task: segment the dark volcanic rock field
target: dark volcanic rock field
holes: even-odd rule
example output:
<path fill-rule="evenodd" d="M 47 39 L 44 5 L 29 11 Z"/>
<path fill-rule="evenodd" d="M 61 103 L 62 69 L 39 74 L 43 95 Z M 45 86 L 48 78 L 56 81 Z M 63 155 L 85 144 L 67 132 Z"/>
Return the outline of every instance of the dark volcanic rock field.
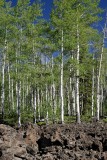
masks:
<path fill-rule="evenodd" d="M 88 124 L 84 123 L 79 125 L 80 124 L 76 124 L 72 123 L 74 124 L 57 125 L 59 124 L 39 127 L 35 125 L 31 124 L 28 124 L 24 125 L 20 128 L 16 129 L 6 125 L 2 124 L 0 124 L 0 160 L 107 160 L 107 124 L 105 123 L 94 123 Z"/>

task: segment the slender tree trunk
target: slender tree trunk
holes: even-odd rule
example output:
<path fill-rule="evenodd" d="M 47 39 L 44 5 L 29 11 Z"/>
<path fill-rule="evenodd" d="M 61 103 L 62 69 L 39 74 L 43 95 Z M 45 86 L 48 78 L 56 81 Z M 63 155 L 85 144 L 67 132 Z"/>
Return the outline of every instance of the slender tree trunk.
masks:
<path fill-rule="evenodd" d="M 76 78 L 76 105 L 77 119 L 77 123 L 80 123 L 80 110 L 79 97 L 79 57 L 80 55 L 79 56 L 80 52 L 79 37 L 79 32 L 78 19 L 77 20 L 77 65 Z"/>
<path fill-rule="evenodd" d="M 23 80 L 22 91 L 23 98 L 22 96 L 22 98 L 23 110 L 25 109 L 25 96 L 24 89 L 25 89 L 24 85 L 25 87 L 24 82 Z"/>
<path fill-rule="evenodd" d="M 101 82 L 101 94 L 100 99 L 101 97 L 100 102 L 100 107 L 101 105 L 100 110 L 100 114 L 102 118 L 103 115 L 103 97 L 104 99 L 103 90 L 103 86 Z"/>
<path fill-rule="evenodd" d="M 51 92 L 52 96 L 51 97 L 52 103 L 51 101 L 52 109 L 52 113 L 53 119 L 52 117 L 53 123 L 55 123 L 56 115 L 56 101 L 55 97 L 56 99 L 55 95 L 55 91 L 56 93 L 55 88 L 55 84 L 54 79 L 53 68 L 54 66 L 53 61 L 53 57 L 52 55 L 51 68 L 52 79 Z"/>
<path fill-rule="evenodd" d="M 96 109 L 97 116 L 96 114 L 97 118 L 96 116 L 98 122 L 100 118 L 100 79 L 101 75 L 102 61 L 104 49 L 104 37 L 103 39 L 103 44 L 101 54 L 99 68 L 97 78 L 97 111 Z"/>
<path fill-rule="evenodd" d="M 10 80 L 10 67 L 8 62 L 8 88 L 9 92 L 8 99 L 9 104 L 8 102 L 9 108 L 8 107 L 9 111 L 10 113 L 11 101 L 11 93 Z"/>
<path fill-rule="evenodd" d="M 73 86 L 72 89 L 72 115 L 74 115 L 75 117 L 76 113 L 76 93 L 75 86 Z"/>
<path fill-rule="evenodd" d="M 29 85 L 28 78 L 27 76 L 27 80 L 26 84 L 27 82 L 26 87 L 26 105 L 28 111 L 28 99 L 29 89 Z"/>
<path fill-rule="evenodd" d="M 32 86 L 31 93 L 31 106 L 30 110 L 32 111 L 34 108 L 34 91 Z"/>
<path fill-rule="evenodd" d="M 63 88 L 63 54 L 64 50 L 63 43 L 63 29 L 62 32 L 62 40 L 61 53 L 61 92 L 60 90 L 61 98 L 61 122 L 63 125 L 64 121 L 64 101 Z"/>
<path fill-rule="evenodd" d="M 11 94 L 12 106 L 13 112 L 14 110 L 14 94 L 13 90 L 14 88 L 13 83 L 13 79 L 11 79 L 11 92 L 12 90 Z"/>
<path fill-rule="evenodd" d="M 71 116 L 71 107 L 72 105 L 72 109 L 73 111 L 72 98 L 73 100 L 72 93 L 72 79 L 71 75 L 72 69 L 70 64 L 70 73 L 69 84 L 69 88 L 67 85 L 68 89 L 68 115 Z"/>
<path fill-rule="evenodd" d="M 36 125 L 36 109 L 37 105 L 36 100 L 36 90 L 35 88 L 34 95 L 34 122 Z"/>
<path fill-rule="evenodd" d="M 92 99 L 91 110 L 92 118 L 94 115 L 94 68 L 93 66 L 92 77 Z"/>
<path fill-rule="evenodd" d="M 46 83 L 46 99 L 45 97 L 46 103 L 46 124 L 50 123 L 49 122 L 48 111 L 48 88 Z"/>
<path fill-rule="evenodd" d="M 18 125 L 20 128 L 21 124 L 21 115 L 20 111 L 21 103 L 21 81 L 18 81 L 18 85 L 17 90 L 18 93 L 17 94 L 18 98 L 17 96 L 18 106 L 17 110 L 18 116 Z"/>
<path fill-rule="evenodd" d="M 56 106 L 55 93 L 55 85 L 53 81 L 52 90 L 52 108 L 53 114 L 52 112 L 53 118 L 53 123 L 55 123 L 56 115 Z"/>
<path fill-rule="evenodd" d="M 67 110 L 68 114 L 67 112 L 68 116 L 71 116 L 71 112 L 70 101 L 70 92 L 68 86 L 68 84 L 66 84 L 67 96 Z"/>
<path fill-rule="evenodd" d="M 70 79 L 69 81 L 70 87 L 69 86 L 70 92 L 70 106 L 72 106 L 72 111 L 70 111 L 72 115 L 76 115 L 76 96 L 75 85 L 75 81 L 76 77 L 75 76 L 75 72 L 72 78 L 71 75 L 73 68 L 72 69 L 70 64 Z M 73 61 L 74 58 L 72 53 L 72 57 L 71 57 Z"/>
<path fill-rule="evenodd" d="M 6 59 L 7 47 L 8 47 L 7 44 L 7 29 L 4 31 L 6 31 L 5 35 L 4 48 L 3 58 L 2 63 L 2 80 L 1 93 L 1 109 L 2 115 L 2 119 L 4 119 L 4 109 L 5 95 L 5 87 L 4 89 L 5 85 L 4 87 L 5 79 L 5 63 Z"/>
<path fill-rule="evenodd" d="M 41 114 L 43 112 L 40 112 L 44 110 L 43 109 L 44 97 L 45 97 L 43 91 L 41 86 L 40 95 L 40 102 L 39 111 L 40 119 L 45 117 L 41 117 L 44 116 L 45 115 Z M 41 116 L 41 115 L 42 115 L 42 116 Z"/>
<path fill-rule="evenodd" d="M 40 97 L 39 88 L 37 88 L 37 99 L 38 111 L 38 119 L 40 122 Z"/>
<path fill-rule="evenodd" d="M 81 97 L 81 104 L 80 115 L 82 114 L 84 106 L 83 96 L 84 96 L 82 92 Z"/>
<path fill-rule="evenodd" d="M 7 40 L 5 40 L 5 44 L 3 57 L 2 66 L 2 84 L 1 88 L 2 86 L 1 93 L 1 109 L 2 115 L 2 119 L 4 119 L 4 108 L 5 94 L 5 90 L 4 85 L 5 79 L 4 81 L 5 77 L 5 64 L 6 56 L 7 44 Z"/>
<path fill-rule="evenodd" d="M 16 110 L 18 107 L 18 83 L 16 79 Z M 18 71 L 17 66 L 18 62 L 17 57 L 18 53 L 18 49 L 16 49 L 16 76 L 18 76 Z"/>

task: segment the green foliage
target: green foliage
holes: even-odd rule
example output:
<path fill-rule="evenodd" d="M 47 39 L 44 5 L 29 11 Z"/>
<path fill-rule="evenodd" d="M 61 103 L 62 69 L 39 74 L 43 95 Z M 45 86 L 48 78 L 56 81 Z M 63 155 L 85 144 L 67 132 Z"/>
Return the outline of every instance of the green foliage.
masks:
<path fill-rule="evenodd" d="M 76 116 L 65 116 L 64 115 L 65 123 L 74 123 L 76 120 Z"/>
<path fill-rule="evenodd" d="M 104 117 L 103 122 L 107 123 L 107 118 L 105 118 Z"/>
<path fill-rule="evenodd" d="M 79 70 L 79 78 L 80 102 L 83 102 L 83 107 L 81 112 L 82 116 L 82 121 L 90 121 L 91 113 L 92 75 L 92 70 L 95 69 L 95 74 L 94 98 L 96 102 L 96 95 L 97 73 L 99 66 L 99 60 L 101 55 L 102 39 L 102 34 L 99 34 L 97 30 L 93 26 L 101 18 L 98 16 L 101 12 L 99 5 L 99 1 L 85 0 L 81 1 L 73 0 L 54 0 L 50 20 L 46 22 L 46 21 L 42 19 L 42 4 L 40 1 L 36 0 L 31 3 L 30 0 L 18 0 L 15 6 L 11 6 L 12 1 L 0 0 L 0 56 L 1 58 L 0 63 L 1 67 L 0 82 L 0 103 L 4 102 L 5 119 L 10 124 L 14 124 L 18 123 L 18 114 L 17 116 L 18 109 L 20 109 L 21 121 L 23 123 L 27 121 L 33 122 L 34 116 L 34 101 L 36 98 L 36 116 L 38 119 L 39 109 L 41 117 L 46 118 L 47 112 L 48 110 L 49 117 L 49 121 L 52 122 L 54 118 L 58 123 L 60 120 L 60 114 L 61 110 L 60 105 L 60 83 L 61 59 L 62 61 L 61 52 L 62 41 L 61 37 L 63 28 L 63 38 L 64 58 L 63 56 L 64 66 L 63 68 L 64 72 L 64 100 L 65 114 L 67 114 L 67 110 L 68 96 L 66 86 L 68 87 L 71 109 L 72 107 L 72 91 L 75 90 L 76 80 L 76 71 Z M 101 81 L 105 90 L 107 90 L 106 79 L 107 74 L 106 53 L 103 58 Z M 77 24 L 79 29 L 79 50 L 80 48 L 79 63 L 77 60 Z M 70 123 L 76 121 L 75 116 L 65 116 L 65 123 Z M 104 107 L 104 114 L 107 114 L 106 107 L 106 100 L 105 100 Z M 55 87 L 55 94 L 51 88 L 54 83 Z M 46 100 L 46 85 L 48 94 L 48 100 Z M 46 122 L 38 122 L 38 125 L 44 125 Z M 5 75 L 3 76 L 3 62 L 5 62 L 4 69 Z M 56 107 L 56 113 L 53 114 L 53 107 Z M 19 89 L 17 83 L 20 82 L 21 92 Z M 3 100 L 2 92 L 4 92 L 4 98 Z M 17 102 L 19 99 L 19 106 L 17 106 Z M 92 43 L 92 48 L 90 47 L 90 43 Z M 6 59 L 4 59 L 4 55 L 6 55 Z M 56 104 L 52 104 L 54 100 Z M 58 55 L 55 57 L 55 52 Z M 95 58 L 93 61 L 93 54 Z M 4 77 L 4 86 L 3 83 L 3 79 Z M 70 78 L 72 82 L 70 83 Z M 95 112 L 96 107 L 94 107 Z M 105 54 L 106 50 L 104 50 Z M 96 105 L 95 101 L 94 105 Z"/>
<path fill-rule="evenodd" d="M 81 117 L 81 121 L 84 122 L 86 122 L 87 123 L 92 121 L 91 116 L 86 114 L 87 115 L 82 115 Z"/>
<path fill-rule="evenodd" d="M 41 126 L 46 125 L 46 122 L 37 122 L 37 125 Z"/>
<path fill-rule="evenodd" d="M 14 125 L 14 127 L 17 123 L 18 117 L 16 112 L 12 110 L 10 110 L 10 112 L 9 110 L 7 114 L 7 111 L 4 118 L 4 120 L 5 118 L 4 123 L 11 125 Z"/>
<path fill-rule="evenodd" d="M 27 122 L 32 122 L 33 124 L 33 112 L 29 109 L 27 110 L 21 111 L 21 120 L 22 124 L 26 123 Z"/>

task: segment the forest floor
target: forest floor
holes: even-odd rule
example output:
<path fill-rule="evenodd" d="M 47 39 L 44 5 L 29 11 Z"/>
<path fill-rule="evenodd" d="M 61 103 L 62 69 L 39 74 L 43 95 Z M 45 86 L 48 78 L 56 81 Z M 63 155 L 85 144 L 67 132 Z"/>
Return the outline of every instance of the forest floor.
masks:
<path fill-rule="evenodd" d="M 4 124 L 0 124 L 0 160 L 107 160 L 107 123 L 103 123 L 97 122 L 95 123 L 88 123 L 74 124 L 76 123 L 60 125 L 62 124 L 58 124 L 50 125 L 39 126 L 32 124 L 25 124 L 23 125 L 19 128 L 14 128 Z"/>

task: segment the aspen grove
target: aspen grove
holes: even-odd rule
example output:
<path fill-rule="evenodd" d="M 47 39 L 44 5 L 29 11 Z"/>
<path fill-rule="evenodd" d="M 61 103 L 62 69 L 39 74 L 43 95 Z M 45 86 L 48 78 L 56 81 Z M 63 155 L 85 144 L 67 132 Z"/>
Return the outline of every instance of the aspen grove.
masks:
<path fill-rule="evenodd" d="M 0 0 L 0 98 L 0 121 L 5 121 L 11 124 L 18 124 L 19 126 L 26 122 L 30 122 L 37 123 L 43 120 L 45 124 L 56 123 L 70 123 L 76 121 L 77 123 L 81 123 L 81 121 L 91 121 L 94 117 L 97 121 L 107 116 L 107 51 L 106 47 L 107 31 L 107 17 L 105 17 L 105 25 L 101 31 L 99 31 L 98 26 L 101 19 L 102 10 L 99 6 L 99 0 L 54 0 L 51 11 L 49 20 L 44 19 L 43 12 L 43 6 L 42 1 L 34 0 L 31 4 L 30 0 L 17 0 L 16 5 L 12 5 L 12 1 Z"/>

